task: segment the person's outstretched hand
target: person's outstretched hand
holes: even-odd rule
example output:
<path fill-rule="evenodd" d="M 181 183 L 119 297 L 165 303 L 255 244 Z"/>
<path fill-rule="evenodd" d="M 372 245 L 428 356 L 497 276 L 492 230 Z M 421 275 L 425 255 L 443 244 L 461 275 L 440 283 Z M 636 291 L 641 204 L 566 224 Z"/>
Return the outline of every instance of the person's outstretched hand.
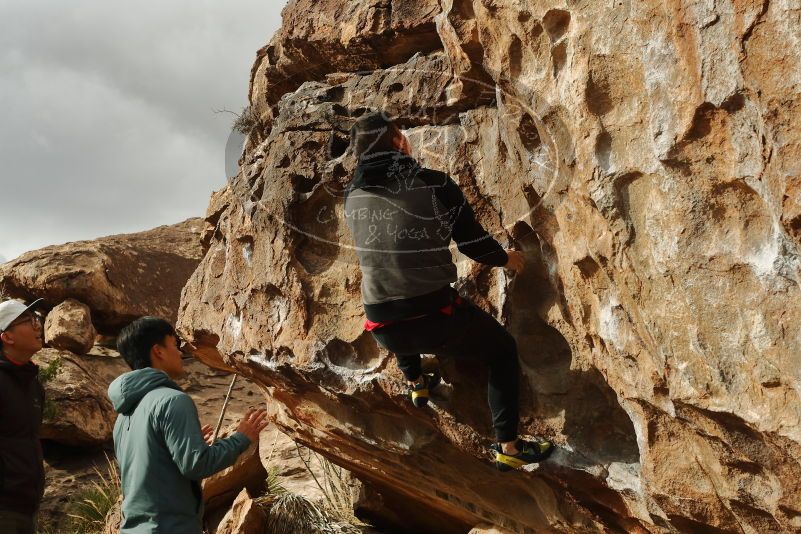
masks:
<path fill-rule="evenodd" d="M 511 249 L 506 251 L 508 258 L 507 262 L 504 268 L 512 270 L 516 273 L 520 273 L 524 268 L 525 263 L 523 255 L 521 251 Z"/>
<path fill-rule="evenodd" d="M 259 433 L 266 427 L 269 422 L 267 418 L 267 412 L 262 409 L 250 409 L 245 415 L 238 425 L 237 430 L 249 438 L 252 443 L 258 441 Z"/>
<path fill-rule="evenodd" d="M 203 440 L 209 445 L 211 445 L 213 441 L 213 435 L 214 429 L 209 425 L 204 425 L 201 429 Z"/>

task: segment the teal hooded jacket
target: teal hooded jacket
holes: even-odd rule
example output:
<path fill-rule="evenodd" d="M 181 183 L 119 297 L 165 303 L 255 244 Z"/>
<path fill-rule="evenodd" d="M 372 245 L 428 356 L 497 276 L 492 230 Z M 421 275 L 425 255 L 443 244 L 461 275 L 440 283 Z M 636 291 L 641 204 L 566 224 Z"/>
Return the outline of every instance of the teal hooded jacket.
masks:
<path fill-rule="evenodd" d="M 118 415 L 113 433 L 116 456 L 119 464 L 123 496 L 121 534 L 201 534 L 203 509 L 200 485 L 202 479 L 234 464 L 237 458 L 249 445 L 250 441 L 244 434 L 237 432 L 227 439 L 217 440 L 211 447 L 203 441 L 197 410 L 193 401 L 162 371 L 150 367 L 122 374 L 109 385 L 108 395 Z"/>

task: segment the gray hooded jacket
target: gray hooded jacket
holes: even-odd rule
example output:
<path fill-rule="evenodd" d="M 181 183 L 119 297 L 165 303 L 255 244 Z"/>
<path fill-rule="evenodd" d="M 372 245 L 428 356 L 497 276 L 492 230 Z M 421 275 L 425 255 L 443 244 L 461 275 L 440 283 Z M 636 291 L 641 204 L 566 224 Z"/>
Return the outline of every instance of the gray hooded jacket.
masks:
<path fill-rule="evenodd" d="M 450 284 L 458 278 L 452 254 L 452 242 L 465 255 L 476 261 L 493 266 L 504 266 L 508 259 L 507 254 L 496 240 L 475 219 L 474 213 L 457 184 L 445 173 L 421 167 L 414 159 L 399 152 L 392 151 L 362 156 L 346 193 L 345 217 L 353 238 L 362 274 L 362 297 L 367 318 L 373 321 L 392 321 L 429 313 L 449 304 L 453 294 Z"/>

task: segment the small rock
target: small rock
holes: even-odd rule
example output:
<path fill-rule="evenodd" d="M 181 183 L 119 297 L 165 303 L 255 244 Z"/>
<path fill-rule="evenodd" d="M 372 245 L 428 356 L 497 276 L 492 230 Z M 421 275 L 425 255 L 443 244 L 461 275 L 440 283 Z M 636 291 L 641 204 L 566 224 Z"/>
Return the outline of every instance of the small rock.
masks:
<path fill-rule="evenodd" d="M 86 354 L 93 348 L 96 332 L 91 320 L 91 313 L 88 306 L 74 299 L 67 299 L 49 312 L 46 319 L 44 333 L 47 344 L 54 348 L 69 351 L 79 355 Z"/>
<path fill-rule="evenodd" d="M 237 496 L 231 508 L 223 518 L 216 531 L 217 534 L 255 534 L 263 532 L 266 521 L 266 514 L 261 508 L 251 497 L 247 489 L 243 489 Z"/>

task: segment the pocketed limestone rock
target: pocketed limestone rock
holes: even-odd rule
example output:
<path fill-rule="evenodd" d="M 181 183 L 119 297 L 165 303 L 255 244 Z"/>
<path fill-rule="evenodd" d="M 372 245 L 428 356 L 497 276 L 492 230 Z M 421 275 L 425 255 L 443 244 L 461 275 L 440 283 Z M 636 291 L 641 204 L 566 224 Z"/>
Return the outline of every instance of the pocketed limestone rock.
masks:
<path fill-rule="evenodd" d="M 244 374 L 265 387 L 267 407 L 278 428 L 347 469 L 381 493 L 397 515 L 430 522 L 419 529 L 463 533 L 481 522 L 517 532 L 792 532 L 801 528 L 801 406 L 798 370 L 801 366 L 801 249 L 797 177 L 801 172 L 801 53 L 797 46 L 801 12 L 789 2 L 517 2 L 509 0 L 449 0 L 433 4 L 366 0 L 347 4 L 294 0 L 284 10 L 285 27 L 259 55 L 251 75 L 251 103 L 265 126 L 247 145 L 239 172 L 215 198 L 208 217 L 207 252 L 185 289 L 178 326 L 206 362 Z M 486 370 L 467 362 L 441 361 L 447 386 L 427 411 L 410 408 L 396 361 L 364 332 L 359 272 L 343 213 L 343 193 L 356 166 L 346 139 L 354 119 L 371 109 L 388 110 L 405 130 L 419 163 L 452 175 L 484 227 L 505 246 L 522 248 L 528 268 L 517 276 L 468 261 L 454 250 L 461 294 L 498 318 L 516 339 L 521 367 L 521 434 L 552 436 L 560 448 L 547 462 L 512 474 L 496 472 L 486 448 L 493 438 L 486 398 Z M 440 42 L 416 49 L 360 45 L 431 35 L 430 19 Z M 331 57 L 303 53 L 307 42 L 330 43 Z M 406 26 L 394 22 L 412 10 Z"/>

